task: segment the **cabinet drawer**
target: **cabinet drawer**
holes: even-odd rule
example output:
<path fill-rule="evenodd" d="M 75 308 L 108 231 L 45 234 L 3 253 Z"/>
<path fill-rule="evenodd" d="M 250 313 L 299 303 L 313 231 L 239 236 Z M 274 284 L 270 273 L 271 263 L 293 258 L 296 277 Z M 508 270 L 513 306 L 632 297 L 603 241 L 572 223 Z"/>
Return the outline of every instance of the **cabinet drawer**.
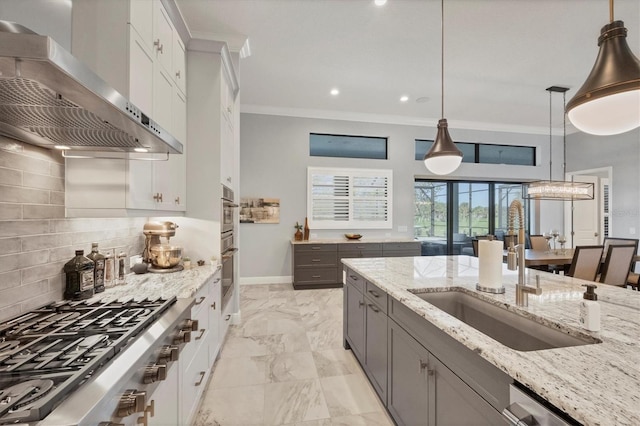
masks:
<path fill-rule="evenodd" d="M 384 253 L 384 257 L 407 257 L 420 256 L 420 251 L 416 250 L 400 250 L 396 251 L 387 251 Z"/>
<path fill-rule="evenodd" d="M 325 252 L 322 251 L 318 252 L 304 252 L 295 254 L 295 268 L 304 267 L 318 267 L 320 266 L 325 267 L 337 266 L 337 257 L 335 252 Z"/>
<path fill-rule="evenodd" d="M 353 271 L 347 268 L 345 268 L 346 276 L 346 281 L 350 284 L 357 288 L 361 293 L 365 293 L 365 280 L 359 275 Z"/>
<path fill-rule="evenodd" d="M 389 242 L 383 244 L 383 252 L 387 255 L 386 253 L 396 251 L 411 251 L 414 253 L 420 254 L 420 250 L 421 246 L 419 240 L 414 242 Z"/>
<path fill-rule="evenodd" d="M 191 364 L 187 367 L 183 367 L 181 378 L 182 383 L 181 398 L 181 419 L 184 423 L 180 424 L 191 424 L 194 415 L 199 403 L 200 396 L 207 385 L 207 380 L 209 372 L 208 359 L 208 352 L 206 346 L 203 350 L 198 351 Z"/>
<path fill-rule="evenodd" d="M 382 251 L 382 243 L 342 243 L 338 245 L 338 252 L 362 251 L 363 250 Z"/>
<path fill-rule="evenodd" d="M 386 292 L 385 292 L 375 285 L 369 282 L 370 281 L 365 281 L 366 285 L 365 286 L 365 294 L 369 300 L 373 302 L 386 314 L 388 310 L 387 307 L 387 296 Z"/>
<path fill-rule="evenodd" d="M 313 283 L 337 283 L 338 281 L 336 267 L 332 268 L 302 269 L 296 269 L 294 272 L 294 281 L 296 284 Z"/>
<path fill-rule="evenodd" d="M 365 258 L 378 257 L 382 257 L 382 249 L 367 249 L 365 250 L 354 250 L 338 252 L 338 258 L 342 259 L 345 258 Z"/>
<path fill-rule="evenodd" d="M 336 252 L 336 244 L 294 244 L 294 250 L 296 253 L 301 252 Z"/>

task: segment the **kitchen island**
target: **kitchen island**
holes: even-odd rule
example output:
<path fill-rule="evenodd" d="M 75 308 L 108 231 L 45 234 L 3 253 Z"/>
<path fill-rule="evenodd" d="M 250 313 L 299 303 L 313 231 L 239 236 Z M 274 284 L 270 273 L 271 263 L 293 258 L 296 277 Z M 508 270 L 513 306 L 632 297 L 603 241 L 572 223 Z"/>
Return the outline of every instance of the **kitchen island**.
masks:
<path fill-rule="evenodd" d="M 519 383 L 580 423 L 591 425 L 639 425 L 640 419 L 640 293 L 599 284 L 596 291 L 601 308 L 601 331 L 596 333 L 584 330 L 579 323 L 579 305 L 586 281 L 527 269 L 527 276 L 539 274 L 542 292 L 539 296 L 529 295 L 529 307 L 520 307 L 515 305 L 515 286 L 518 274 L 503 267 L 504 294 L 490 294 L 477 291 L 478 271 L 478 258 L 463 256 L 423 257 L 350 259 L 342 260 L 348 273 L 353 272 L 363 278 L 376 294 L 383 292 L 389 295 L 389 324 L 394 306 L 400 307 L 423 319 L 485 362 L 501 374 Z M 568 347 L 529 351 L 513 350 L 432 305 L 413 293 L 456 291 L 470 294 L 492 304 L 535 320 L 569 335 L 602 342 Z M 382 306 L 373 304 L 375 310 Z M 389 390 L 393 379 L 389 378 Z M 379 335 L 380 340 L 387 335 Z"/>

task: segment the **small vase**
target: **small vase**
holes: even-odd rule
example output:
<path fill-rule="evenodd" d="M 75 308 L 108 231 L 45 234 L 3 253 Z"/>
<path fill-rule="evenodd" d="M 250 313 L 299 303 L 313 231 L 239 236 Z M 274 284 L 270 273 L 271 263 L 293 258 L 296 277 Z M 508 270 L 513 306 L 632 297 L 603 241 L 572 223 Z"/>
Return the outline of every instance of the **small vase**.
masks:
<path fill-rule="evenodd" d="M 296 241 L 302 241 L 303 239 L 303 233 L 299 230 L 298 229 L 294 235 L 295 242 Z"/>
<path fill-rule="evenodd" d="M 308 221 L 307 217 L 305 217 L 304 234 L 304 240 L 307 241 L 309 240 L 310 230 L 308 225 Z"/>

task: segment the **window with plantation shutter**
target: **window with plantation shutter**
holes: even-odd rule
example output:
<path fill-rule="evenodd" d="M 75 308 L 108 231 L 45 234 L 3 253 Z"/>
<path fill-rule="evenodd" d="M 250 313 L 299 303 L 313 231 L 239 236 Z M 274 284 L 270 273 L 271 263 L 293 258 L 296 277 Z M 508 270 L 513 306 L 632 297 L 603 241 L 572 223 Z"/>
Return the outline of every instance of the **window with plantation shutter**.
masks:
<path fill-rule="evenodd" d="M 392 170 L 358 169 L 322 168 L 309 167 L 307 180 L 308 186 L 307 209 L 310 227 L 317 229 L 388 229 L 392 227 Z"/>

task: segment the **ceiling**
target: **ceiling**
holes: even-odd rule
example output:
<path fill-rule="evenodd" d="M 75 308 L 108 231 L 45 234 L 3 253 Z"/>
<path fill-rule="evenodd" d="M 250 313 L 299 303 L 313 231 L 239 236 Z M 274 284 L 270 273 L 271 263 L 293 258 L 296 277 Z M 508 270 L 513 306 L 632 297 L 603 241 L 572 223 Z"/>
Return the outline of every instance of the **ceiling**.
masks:
<path fill-rule="evenodd" d="M 227 41 L 232 52 L 250 47 L 250 55 L 240 60 L 241 111 L 263 113 L 435 126 L 441 115 L 441 8 L 438 0 L 390 0 L 382 7 L 375 6 L 373 0 L 176 0 L 193 37 Z M 595 61 L 600 28 L 610 20 L 608 0 L 446 0 L 444 4 L 444 113 L 451 129 L 467 128 L 539 133 L 549 133 L 549 93 L 544 89 L 553 85 L 568 87 L 567 102 L 583 83 Z M 615 4 L 615 19 L 624 21 L 629 32 L 627 40 L 635 55 L 640 57 L 640 0 L 617 0 Z M 556 92 L 553 96 L 553 127 L 560 129 L 562 125 L 562 95 Z M 332 87 L 340 90 L 338 97 L 330 94 Z M 399 99 L 403 94 L 410 98 L 404 104 Z"/>

